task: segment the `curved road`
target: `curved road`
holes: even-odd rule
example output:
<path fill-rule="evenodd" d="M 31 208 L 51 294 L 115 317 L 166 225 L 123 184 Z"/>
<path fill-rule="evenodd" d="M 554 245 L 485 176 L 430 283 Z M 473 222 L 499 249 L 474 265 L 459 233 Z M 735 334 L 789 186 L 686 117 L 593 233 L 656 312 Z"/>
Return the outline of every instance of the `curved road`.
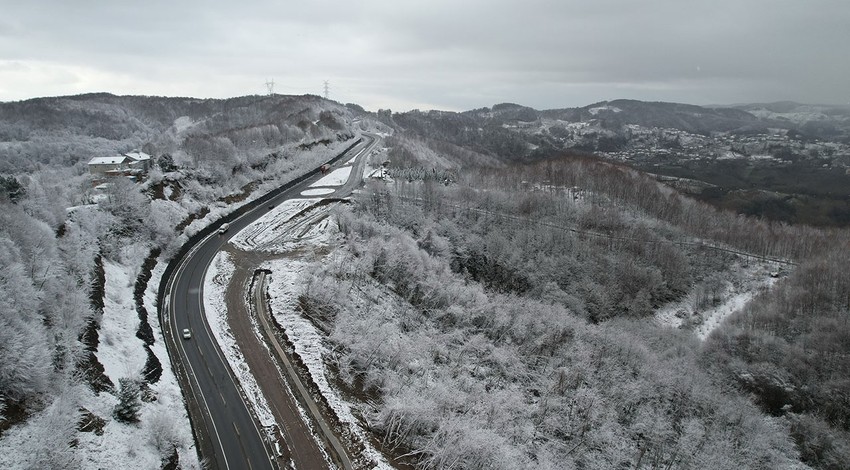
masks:
<path fill-rule="evenodd" d="M 166 320 L 162 325 L 167 347 L 180 364 L 173 364 L 188 377 L 190 388 L 185 390 L 185 383 L 181 382 L 201 450 L 213 455 L 202 455 L 211 468 L 232 469 L 273 469 L 278 467 L 274 452 L 264 438 L 252 413 L 239 392 L 238 381 L 232 373 L 213 336 L 204 314 L 202 292 L 206 271 L 214 257 L 227 242 L 230 237 L 267 212 L 269 204 L 276 205 L 289 198 L 296 197 L 312 183 L 322 176 L 317 174 L 231 222 L 229 231 L 223 235 L 214 234 L 202 240 L 186 255 L 166 286 L 167 305 L 163 311 Z M 379 139 L 364 134 L 364 141 L 347 153 L 361 158 L 374 148 Z M 192 339 L 184 340 L 181 333 L 184 328 L 190 328 Z M 344 163 L 352 158 L 343 157 L 340 162 Z"/>

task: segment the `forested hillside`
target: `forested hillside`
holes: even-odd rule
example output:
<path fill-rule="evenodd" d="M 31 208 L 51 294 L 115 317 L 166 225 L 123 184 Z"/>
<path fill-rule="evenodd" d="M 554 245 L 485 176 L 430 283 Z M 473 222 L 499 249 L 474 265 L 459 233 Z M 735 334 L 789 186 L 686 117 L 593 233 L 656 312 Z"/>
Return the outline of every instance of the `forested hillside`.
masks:
<path fill-rule="evenodd" d="M 362 399 L 361 413 L 387 449 L 422 468 L 846 468 L 850 463 L 847 420 L 848 372 L 844 360 L 850 352 L 846 275 L 840 271 L 850 240 L 847 230 L 791 226 L 722 211 L 690 198 L 633 169 L 577 154 L 522 164 L 511 163 L 484 146 L 442 141 L 450 127 L 437 133 L 393 115 L 395 125 L 407 127 L 388 140 L 391 182 L 375 182 L 337 217 L 345 244 L 314 270 L 313 279 L 300 298 L 304 314 L 325 331 L 336 355 L 328 360 L 352 399 Z M 780 280 L 766 282 L 753 301 L 702 342 L 692 332 L 706 319 L 696 313 L 723 302 L 725 286 L 746 284 L 761 262 Z M 660 324 L 654 313 L 671 305 L 684 305 L 676 330 Z"/>
<path fill-rule="evenodd" d="M 197 467 L 197 461 L 180 395 L 170 368 L 155 313 L 146 309 L 145 297 L 160 283 L 151 277 L 191 235 L 240 204 L 315 168 L 349 144 L 360 128 L 351 124 L 358 112 L 316 97 L 271 96 L 213 100 L 116 96 L 101 94 L 0 103 L 0 220 L 0 258 L 0 396 L 0 467 L 17 468 Z M 115 176 L 96 189 L 85 163 L 94 156 L 107 156 L 141 147 L 153 156 L 154 166 L 139 182 Z"/>
<path fill-rule="evenodd" d="M 9 173 L 34 170 L 38 165 L 71 166 L 98 156 L 110 156 L 136 148 L 158 155 L 184 150 L 191 158 L 206 150 L 214 150 L 219 159 L 228 160 L 239 156 L 244 158 L 288 142 L 303 140 L 308 142 L 334 138 L 345 129 L 339 118 L 342 107 L 330 106 L 316 96 L 251 96 L 228 99 L 171 98 L 138 96 L 116 96 L 108 94 L 91 94 L 68 97 L 41 98 L 18 102 L 0 103 L 0 172 Z M 319 115 L 325 109 L 327 114 Z"/>
<path fill-rule="evenodd" d="M 807 164 L 841 186 L 845 116 L 841 109 L 803 109 L 796 105 L 717 109 L 620 101 L 549 112 L 508 104 L 462 113 L 370 113 L 315 97 L 259 96 L 219 100 L 116 96 L 101 94 L 0 103 L 0 234 L 4 270 L 0 275 L 0 427 L 1 463 L 9 467 L 56 468 L 104 467 L 115 463 L 99 454 L 96 434 L 135 436 L 121 456 L 148 465 L 193 467 L 189 440 L 181 434 L 182 404 L 168 396 L 170 371 L 154 317 L 144 307 L 156 272 L 190 235 L 239 205 L 319 164 L 354 139 L 361 128 L 387 133 L 384 171 L 335 215 L 341 243 L 311 269 L 299 302 L 301 312 L 325 334 L 334 381 L 393 459 L 421 468 L 798 468 L 841 469 L 850 467 L 850 323 L 848 230 L 775 222 L 744 210 L 721 210 L 678 191 L 711 183 L 660 179 L 635 169 L 633 162 L 591 155 L 621 149 L 658 156 L 711 142 L 747 159 L 766 149 L 780 156 L 756 159 L 776 174 Z M 138 183 L 118 178 L 95 190 L 86 161 L 137 148 L 153 155 L 154 167 Z M 103 352 L 125 348 L 143 361 L 103 365 Z M 823 209 L 831 226 L 842 215 L 838 204 Z M 752 138 L 764 128 L 783 132 Z"/>

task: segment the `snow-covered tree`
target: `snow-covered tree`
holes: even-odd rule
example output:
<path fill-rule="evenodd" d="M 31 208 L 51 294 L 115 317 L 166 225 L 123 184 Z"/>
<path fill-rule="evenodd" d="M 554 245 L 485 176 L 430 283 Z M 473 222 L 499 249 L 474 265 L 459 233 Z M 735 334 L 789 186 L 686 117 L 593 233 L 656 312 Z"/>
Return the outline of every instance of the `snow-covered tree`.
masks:
<path fill-rule="evenodd" d="M 125 423 L 134 423 L 139 421 L 139 413 L 142 408 L 140 382 L 134 378 L 119 378 L 118 398 L 118 402 L 115 406 L 113 413 L 116 419 Z"/>

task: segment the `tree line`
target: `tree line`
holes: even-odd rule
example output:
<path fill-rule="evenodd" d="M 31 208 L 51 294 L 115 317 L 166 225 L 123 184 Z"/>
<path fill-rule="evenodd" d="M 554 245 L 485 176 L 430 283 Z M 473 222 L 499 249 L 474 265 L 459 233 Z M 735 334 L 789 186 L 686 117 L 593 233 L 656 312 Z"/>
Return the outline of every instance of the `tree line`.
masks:
<path fill-rule="evenodd" d="M 577 155 L 512 166 L 442 165 L 460 152 L 440 152 L 426 140 L 395 137 L 402 151 L 390 150 L 398 176 L 393 183 L 372 185 L 337 216 L 345 241 L 338 256 L 316 268 L 302 298 L 302 307 L 325 320 L 339 378 L 370 398 L 361 411 L 386 447 L 421 468 L 638 468 L 779 468 L 800 460 L 816 468 L 843 469 L 850 463 L 846 425 L 847 325 L 847 231 L 788 225 L 726 212 L 688 198 L 635 170 Z M 694 303 L 714 302 L 721 284 L 734 279 L 749 260 L 738 252 L 786 260 L 800 266 L 701 343 L 686 330 L 659 329 L 648 317 L 663 304 L 695 295 Z M 452 167 L 457 177 L 448 183 L 426 176 Z M 700 240 L 724 249 L 700 248 Z"/>

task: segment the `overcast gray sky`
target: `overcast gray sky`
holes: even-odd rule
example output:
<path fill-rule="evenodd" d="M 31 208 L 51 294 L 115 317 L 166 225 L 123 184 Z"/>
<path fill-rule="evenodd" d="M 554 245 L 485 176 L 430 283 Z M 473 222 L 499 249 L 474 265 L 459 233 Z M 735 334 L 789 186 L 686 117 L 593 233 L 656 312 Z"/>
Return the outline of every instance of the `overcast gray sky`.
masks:
<path fill-rule="evenodd" d="M 207 97 L 225 97 L 265 93 L 264 81 L 274 79 L 276 92 L 286 94 L 321 93 L 324 79 L 330 82 L 330 97 L 342 102 L 354 102 L 370 108 L 465 110 L 509 101 L 544 109 L 584 105 L 603 100 L 621 98 L 711 104 L 789 100 L 813 103 L 850 104 L 850 0 L 567 0 L 289 1 L 147 0 L 143 1 L 33 0 L 0 0 L 0 101 L 100 91 L 125 94 Z"/>

